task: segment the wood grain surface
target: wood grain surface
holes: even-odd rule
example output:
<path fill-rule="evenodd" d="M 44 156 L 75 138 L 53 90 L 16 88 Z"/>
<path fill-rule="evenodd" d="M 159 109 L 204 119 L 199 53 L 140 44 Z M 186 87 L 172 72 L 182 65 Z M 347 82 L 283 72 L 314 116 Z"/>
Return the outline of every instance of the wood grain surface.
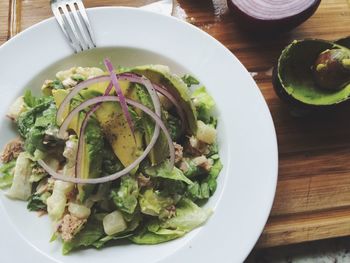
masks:
<path fill-rule="evenodd" d="M 233 15 L 228 12 L 225 0 L 179 0 L 175 9 L 174 15 L 195 25 L 207 32 L 219 40 L 236 55 L 254 76 L 267 102 L 273 116 L 279 143 L 279 178 L 275 200 L 270 218 L 258 243 L 257 247 L 268 247 L 328 238 L 350 235 L 350 123 L 349 119 L 350 109 L 344 108 L 340 111 L 330 115 L 325 115 L 318 118 L 310 118 L 304 119 L 292 117 L 287 108 L 276 96 L 273 90 L 271 82 L 271 70 L 282 48 L 294 39 L 309 38 L 320 38 L 332 40 L 350 35 L 350 3 L 346 0 L 323 0 L 315 15 L 296 29 L 285 34 L 266 37 L 258 37 L 240 28 L 235 21 Z M 49 0 L 28 0 L 24 1 L 16 0 L 22 4 L 18 19 L 21 30 L 50 16 Z M 0 0 L 0 44 L 5 42 L 9 37 L 9 6 L 15 0 Z M 95 6 L 118 5 L 140 6 L 154 1 L 143 0 L 139 1 L 125 0 L 121 1 L 103 0 L 85 0 L 85 5 L 89 7 Z"/>

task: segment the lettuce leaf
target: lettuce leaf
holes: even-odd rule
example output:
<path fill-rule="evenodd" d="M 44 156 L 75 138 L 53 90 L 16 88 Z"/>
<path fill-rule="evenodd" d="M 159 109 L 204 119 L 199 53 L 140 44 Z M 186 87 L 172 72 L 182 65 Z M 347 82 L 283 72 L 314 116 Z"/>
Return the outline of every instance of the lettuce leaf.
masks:
<path fill-rule="evenodd" d="M 188 232 L 201 225 L 206 222 L 211 215 L 213 213 L 211 209 L 206 208 L 202 208 L 198 206 L 193 202 L 187 198 L 183 198 L 177 205 L 176 212 L 176 216 L 167 220 L 160 224 L 161 228 L 174 229 L 183 231 Z"/>
<path fill-rule="evenodd" d="M 28 110 L 20 114 L 17 121 L 18 130 L 21 136 L 25 138 L 25 150 L 31 154 L 37 149 L 44 151 L 46 150 L 46 146 L 43 141 L 45 135 L 45 131 L 50 127 L 56 127 L 56 114 L 57 110 L 52 97 L 36 97 L 32 96 L 31 92 L 27 91 L 24 97 L 24 101 L 29 108 Z"/>
<path fill-rule="evenodd" d="M 36 194 L 33 194 L 29 199 L 28 203 L 27 208 L 29 211 L 35 211 L 46 210 L 47 206 L 46 205 L 43 201 L 40 195 Z"/>
<path fill-rule="evenodd" d="M 112 189 L 111 195 L 114 202 L 117 207 L 118 208 L 122 211 L 131 214 L 134 212 L 138 202 L 137 198 L 139 194 L 139 190 L 137 180 L 129 175 L 121 177 L 121 183 L 119 189 L 113 190 Z"/>
<path fill-rule="evenodd" d="M 126 230 L 122 232 L 112 236 L 107 236 L 109 235 L 104 236 L 100 239 L 93 243 L 93 244 L 96 248 L 100 248 L 104 246 L 107 242 L 114 240 L 118 240 L 125 239 L 133 235 L 132 231 L 134 231 L 139 225 L 142 219 L 142 217 L 139 211 L 137 211 L 130 218 L 130 214 L 125 214 L 124 218 L 126 221 L 130 220 L 127 223 L 128 226 Z"/>
<path fill-rule="evenodd" d="M 189 199 L 183 198 L 178 204 L 176 212 L 176 216 L 165 221 L 157 220 L 152 221 L 147 224 L 144 228 L 133 236 L 129 238 L 132 242 L 139 244 L 156 244 L 165 242 L 171 240 L 175 239 L 182 236 L 206 222 L 212 213 L 211 209 L 200 208 Z"/>
<path fill-rule="evenodd" d="M 182 78 L 182 79 L 186 84 L 189 87 L 193 85 L 198 85 L 200 83 L 196 78 L 189 74 L 185 74 Z"/>
<path fill-rule="evenodd" d="M 90 217 L 90 218 L 83 229 L 70 241 L 68 242 L 63 242 L 62 252 L 65 256 L 67 254 L 72 250 L 81 247 L 86 247 L 91 246 L 102 237 L 105 235 L 102 222 L 102 217 L 103 219 L 104 214 L 95 214 L 95 215 Z"/>
<path fill-rule="evenodd" d="M 0 174 L 2 174 L 2 176 L 0 178 L 0 189 L 4 189 L 9 187 L 12 185 L 14 173 L 14 168 L 16 164 L 16 160 L 12 160 L 11 162 L 4 164 L 0 167 Z"/>
<path fill-rule="evenodd" d="M 152 189 L 147 189 L 139 198 L 139 203 L 141 208 L 141 212 L 148 215 L 155 216 L 159 216 L 163 210 L 170 206 L 174 204 L 174 200 L 173 199 L 169 197 L 165 197 L 161 196 L 158 192 L 156 192 Z"/>
<path fill-rule="evenodd" d="M 176 167 L 172 168 L 171 170 L 169 161 L 164 161 L 162 164 L 148 168 L 145 171 L 146 174 L 152 177 L 158 177 L 171 180 L 182 181 L 189 185 L 193 184 L 193 182 L 185 176 L 181 170 Z"/>
<path fill-rule="evenodd" d="M 200 120 L 207 124 L 211 122 L 212 112 L 214 108 L 215 104 L 215 102 L 211 96 L 207 93 L 206 88 L 204 86 L 197 88 L 192 94 L 192 99 L 196 108 L 198 116 L 197 116 L 199 120 Z"/>
<path fill-rule="evenodd" d="M 196 181 L 193 185 L 188 186 L 186 196 L 193 200 L 193 201 L 207 199 L 215 193 L 217 186 L 217 178 L 223 166 L 220 160 L 221 159 L 215 159 L 213 165 L 208 174 L 204 179 L 200 181 Z M 212 156 L 216 158 L 216 155 Z"/>

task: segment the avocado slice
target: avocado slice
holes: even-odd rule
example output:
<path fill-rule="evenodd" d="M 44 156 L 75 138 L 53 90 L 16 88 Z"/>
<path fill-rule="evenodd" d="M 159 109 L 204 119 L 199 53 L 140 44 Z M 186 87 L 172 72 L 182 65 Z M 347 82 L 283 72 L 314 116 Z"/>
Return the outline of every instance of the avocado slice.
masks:
<path fill-rule="evenodd" d="M 128 70 L 137 74 L 143 75 L 149 79 L 153 83 L 164 86 L 179 102 L 181 106 L 184 110 L 187 120 L 186 126 L 188 134 L 196 134 L 197 130 L 197 116 L 195 108 L 191 99 L 191 95 L 189 90 L 187 86 L 179 76 L 171 74 L 168 67 L 161 65 L 145 65 L 143 66 L 138 66 Z"/>
<path fill-rule="evenodd" d="M 126 120 L 122 110 L 119 104 L 112 102 L 105 102 L 100 105 L 99 109 L 95 112 L 97 120 L 100 124 L 104 134 L 107 139 L 111 145 L 114 152 L 125 168 L 133 162 L 141 155 L 143 150 L 142 138 L 142 134 L 139 130 L 135 130 L 135 140 Z"/>
<path fill-rule="evenodd" d="M 342 53 L 346 56 L 350 56 L 350 48 L 339 45 L 335 43 L 316 39 L 308 39 L 306 40 L 294 41 L 284 49 L 278 60 L 278 64 L 274 71 L 273 81 L 275 90 L 280 97 L 298 108 L 318 110 L 332 107 L 349 99 L 350 95 L 350 83 L 345 84 L 340 87 L 333 87 L 331 86 L 326 89 L 321 86 L 318 79 L 315 76 L 315 71 L 320 70 L 324 70 L 323 65 L 319 63 L 321 56 L 330 50 Z M 334 86 L 339 85 L 338 81 L 334 79 Z M 347 74 L 345 70 L 345 74 L 350 79 L 350 70 Z M 340 43 L 347 43 L 343 39 Z"/>
<path fill-rule="evenodd" d="M 102 174 L 102 153 L 104 145 L 104 141 L 103 136 L 101 129 L 97 120 L 93 118 L 90 118 L 85 129 L 85 141 L 83 145 L 83 155 L 81 169 L 80 173 L 83 178 L 99 178 Z M 77 188 L 78 188 L 78 199 L 83 202 L 91 195 L 96 185 L 86 184 L 79 184 Z"/>
<path fill-rule="evenodd" d="M 58 90 L 52 90 L 52 94 L 57 108 L 61 105 L 65 97 L 69 94 L 69 90 L 60 89 Z M 79 94 L 73 98 L 70 103 L 69 107 L 67 106 L 63 114 L 61 122 L 66 118 L 70 111 L 71 111 L 82 102 L 82 99 Z M 74 116 L 71 122 L 68 127 L 68 129 L 73 130 L 78 136 L 80 128 L 82 120 L 81 114 L 76 114 L 78 115 Z"/>
<path fill-rule="evenodd" d="M 103 145 L 104 141 L 102 132 L 98 122 L 91 117 L 87 124 L 85 131 L 85 141 L 83 145 L 82 144 L 83 149 L 82 168 L 81 174 L 83 178 L 96 178 L 101 176 L 102 170 L 102 157 L 101 153 L 103 149 Z M 94 189 L 94 185 L 78 185 L 78 199 L 82 202 L 91 194 Z M 82 111 L 79 115 L 75 116 L 69 126 L 69 129 L 73 130 L 78 136 L 79 134 L 81 124 L 85 115 Z M 64 98 L 68 95 L 69 91 L 61 89 L 59 90 L 52 90 L 57 109 L 62 103 Z M 70 105 L 70 111 L 74 108 L 79 101 L 73 99 Z M 69 114 L 68 106 L 64 113 L 64 118 Z"/>
<path fill-rule="evenodd" d="M 152 165 L 156 165 L 159 164 L 166 159 L 169 154 L 168 145 L 167 140 L 163 132 L 160 132 L 159 136 L 154 146 L 150 152 L 149 157 Z M 148 145 L 152 139 L 155 127 L 154 120 L 147 115 L 140 111 L 142 117 L 142 121 L 145 137 L 146 144 Z M 154 111 L 152 100 L 149 94 L 145 88 L 141 85 L 135 84 L 133 88 L 136 92 L 137 97 L 137 101 L 138 101 L 149 108 Z M 164 122 L 164 118 L 163 119 Z"/>
<path fill-rule="evenodd" d="M 143 150 L 142 133 L 136 130 L 134 134 L 135 140 L 129 127 L 119 103 L 109 102 L 103 102 L 95 113 L 97 119 L 103 131 L 115 154 L 124 166 L 127 167 L 139 157 Z M 86 90 L 82 90 L 80 93 L 84 99 L 89 99 L 104 94 L 106 87 L 106 82 L 102 85 L 96 85 L 96 84 L 89 86 Z M 119 81 L 120 86 L 122 91 L 125 96 L 136 101 L 137 97 L 130 84 L 128 81 Z M 133 171 L 136 172 L 137 168 Z"/>

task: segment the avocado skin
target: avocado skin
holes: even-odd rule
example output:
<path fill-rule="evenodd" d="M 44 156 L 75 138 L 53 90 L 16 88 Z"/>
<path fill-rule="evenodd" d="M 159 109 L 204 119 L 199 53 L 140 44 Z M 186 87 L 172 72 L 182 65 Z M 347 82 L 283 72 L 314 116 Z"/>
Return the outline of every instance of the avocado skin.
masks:
<path fill-rule="evenodd" d="M 187 86 L 179 76 L 170 73 L 167 67 L 160 65 L 146 65 L 133 68 L 128 71 L 142 75 L 149 79 L 153 83 L 163 86 L 171 93 L 180 104 L 184 110 L 187 124 L 185 124 L 187 133 L 190 134 L 196 134 L 197 130 L 197 115 L 196 110 L 192 102 L 191 98 L 190 93 Z"/>
<path fill-rule="evenodd" d="M 349 98 L 338 103 L 327 105 L 316 105 L 308 104 L 294 98 L 294 97 L 287 93 L 281 82 L 278 70 L 280 56 L 273 70 L 272 81 L 274 90 L 277 95 L 281 100 L 285 102 L 289 109 L 291 115 L 298 117 L 302 117 L 320 115 L 324 116 L 328 114 L 332 114 L 349 106 L 350 102 Z M 321 52 L 326 49 L 333 46 L 334 44 L 342 46 L 350 49 L 350 37 L 346 37 L 334 42 L 334 43 L 316 39 L 307 39 L 307 41 L 319 41 L 325 45 L 324 49 L 319 52 Z"/>

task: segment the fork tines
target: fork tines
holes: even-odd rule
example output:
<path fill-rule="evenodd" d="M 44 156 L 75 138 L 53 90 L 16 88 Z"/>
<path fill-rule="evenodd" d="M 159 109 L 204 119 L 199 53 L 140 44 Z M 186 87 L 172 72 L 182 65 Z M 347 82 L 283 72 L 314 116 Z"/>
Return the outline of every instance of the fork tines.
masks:
<path fill-rule="evenodd" d="M 51 8 L 62 30 L 66 36 L 69 41 L 75 52 L 79 52 L 96 47 L 95 41 L 92 29 L 82 1 L 80 0 L 51 0 Z"/>

